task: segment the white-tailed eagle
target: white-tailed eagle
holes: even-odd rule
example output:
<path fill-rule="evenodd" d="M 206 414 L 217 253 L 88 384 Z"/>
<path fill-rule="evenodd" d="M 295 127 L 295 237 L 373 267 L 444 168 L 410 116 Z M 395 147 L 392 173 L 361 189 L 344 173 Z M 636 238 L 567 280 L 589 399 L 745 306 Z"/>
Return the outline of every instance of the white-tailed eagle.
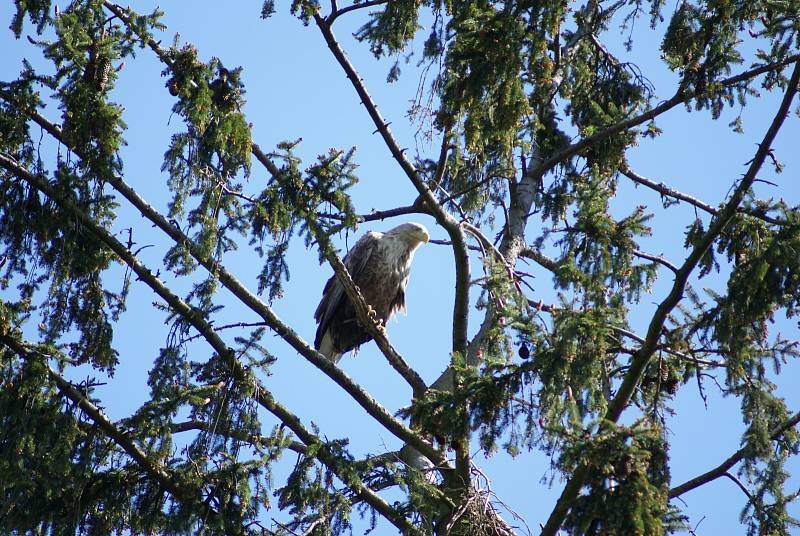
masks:
<path fill-rule="evenodd" d="M 416 223 L 404 223 L 384 233 L 370 231 L 359 239 L 343 260 L 353 280 L 360 290 L 366 302 L 376 313 L 375 319 L 385 323 L 398 310 L 405 312 L 405 291 L 415 250 L 423 242 L 428 243 L 429 235 L 424 225 Z M 321 301 L 314 316 L 318 324 L 314 345 L 317 350 L 335 363 L 347 352 L 370 340 L 370 335 L 360 325 L 353 306 L 342 285 L 334 274 L 326 283 Z"/>

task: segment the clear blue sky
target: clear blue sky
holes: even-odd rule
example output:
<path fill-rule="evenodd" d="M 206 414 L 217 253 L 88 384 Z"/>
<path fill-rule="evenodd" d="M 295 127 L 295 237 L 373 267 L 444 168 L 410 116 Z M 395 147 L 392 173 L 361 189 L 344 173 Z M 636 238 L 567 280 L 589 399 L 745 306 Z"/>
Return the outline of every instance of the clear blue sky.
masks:
<path fill-rule="evenodd" d="M 303 138 L 299 153 L 309 160 L 330 148 L 357 147 L 360 183 L 352 192 L 359 213 L 409 204 L 417 196 L 383 144 L 353 90 L 314 26 L 305 27 L 288 14 L 288 3 L 277 3 L 278 13 L 266 22 L 259 18 L 260 1 L 229 3 L 195 0 L 191 2 L 161 2 L 168 28 L 162 37 L 165 46 L 180 32 L 180 41 L 195 43 L 202 58 L 219 57 L 227 67 L 244 66 L 248 120 L 253 123 L 254 140 L 267 151 L 283 140 Z M 733 134 L 726 124 L 735 117 L 729 110 L 713 123 L 708 113 L 676 108 L 657 121 L 665 133 L 656 140 L 645 140 L 628 154 L 633 170 L 716 205 L 722 201 L 733 180 L 741 176 L 772 116 L 779 96 L 765 94 L 762 103 L 752 102 L 745 112 L 745 135 Z M 127 144 L 123 151 L 126 181 L 163 212 L 167 202 L 166 177 L 159 170 L 171 134 L 181 129 L 180 119 L 169 112 L 173 101 L 160 74 L 163 69 L 149 50 L 142 50 L 123 69 L 112 98 L 124 106 Z M 398 440 L 379 427 L 337 386 L 278 339 L 268 336 L 269 346 L 279 359 L 266 383 L 278 400 L 291 407 L 308 423 L 314 421 L 328 439 L 348 437 L 355 456 L 398 449 Z M 444 246 L 427 245 L 418 251 L 407 295 L 409 314 L 388 325 L 391 341 L 429 383 L 448 365 L 453 292 L 452 256 Z M 736 400 L 722 397 L 712 382 L 706 382 L 709 408 L 705 409 L 695 386 L 685 386 L 673 403 L 677 416 L 670 420 L 673 485 L 716 466 L 738 448 L 742 427 Z M 132 412 L 147 396 L 146 373 L 166 336 L 163 314 L 152 311 L 153 294 L 142 283 L 135 284 L 115 338 L 121 361 L 115 377 L 96 392 L 113 418 Z M 416 59 L 412 58 L 399 82 L 385 84 L 389 63 L 377 63 L 366 48 L 349 37 L 363 19 L 340 18 L 334 29 L 403 147 L 432 156 L 439 145 L 414 140 L 416 128 L 406 120 L 406 110 L 417 89 Z M 512 460 L 502 452 L 486 460 L 480 452 L 475 460 L 491 480 L 492 489 L 537 532 L 537 525 L 545 520 L 561 487 L 557 478 L 551 490 L 539 480 L 550 477 L 546 455 L 534 450 Z M 331 268 L 317 263 L 317 253 L 297 242 L 289 254 L 291 276 L 283 299 L 274 305 L 278 315 L 311 342 L 315 328 L 312 316 Z M 688 205 L 663 213 L 658 195 L 621 179 L 616 208 L 626 214 L 633 205 L 645 204 L 656 213 L 653 237 L 642 244 L 642 249 L 680 263 L 684 257 L 683 232 L 695 213 Z M 746 498 L 730 480 L 720 479 L 681 498 L 699 535 L 744 534 L 737 518 Z M 392 411 L 409 403 L 410 393 L 370 342 L 355 357 L 346 355 L 339 365 Z M 800 126 L 796 116 L 790 117 L 774 147 L 787 170 L 777 178 L 767 166 L 760 177 L 782 186 L 759 185 L 760 193 L 800 203 L 798 139 Z M 658 37 L 650 34 L 645 21 L 639 21 L 635 51 L 626 56 L 619 42 L 610 44 L 613 51 L 638 64 L 654 84 L 659 99 L 672 96 L 675 77 L 659 62 Z M 0 80 L 13 79 L 21 68 L 20 57 L 35 58 L 39 55 L 24 38 L 16 42 L 7 30 L 0 38 Z M 130 210 L 120 219 L 117 231 L 134 223 L 138 243 L 157 245 L 142 252 L 141 259 L 151 267 L 160 267 L 166 242 Z M 261 261 L 243 243 L 241 251 L 228 255 L 227 265 L 253 289 Z M 670 272 L 660 272 L 660 280 L 631 319 L 632 327 L 642 333 L 650 314 L 671 285 Z M 792 412 L 800 409 L 798 364 L 788 363 L 779 382 Z M 551 279 L 545 270 L 533 265 L 520 267 L 536 275 L 536 299 L 553 300 Z M 219 302 L 228 305 L 220 322 L 257 321 L 256 316 L 235 305 L 223 291 Z M 799 338 L 797 323 L 780 319 L 774 328 L 787 338 Z M 248 188 L 256 192 L 268 177 L 256 164 Z M 434 239 L 446 237 L 429 217 L 409 218 L 427 225 Z M 400 220 L 365 225 L 358 231 L 389 229 Z M 158 3 L 140 0 L 131 4 L 139 12 L 150 12 Z M 0 5 L 0 21 L 8 25 L 12 10 L 11 2 Z M 278 483 L 295 459 L 291 455 L 275 475 Z M 720 286 L 720 279 L 711 277 L 695 287 Z M 202 360 L 210 351 L 198 343 L 193 349 Z M 61 115 L 52 105 L 44 114 L 55 120 Z M 469 325 L 476 330 L 482 316 L 476 312 Z M 392 528 L 382 523 L 377 534 L 392 534 Z M 800 473 L 796 459 L 789 466 Z M 790 481 L 800 487 L 800 477 Z"/>

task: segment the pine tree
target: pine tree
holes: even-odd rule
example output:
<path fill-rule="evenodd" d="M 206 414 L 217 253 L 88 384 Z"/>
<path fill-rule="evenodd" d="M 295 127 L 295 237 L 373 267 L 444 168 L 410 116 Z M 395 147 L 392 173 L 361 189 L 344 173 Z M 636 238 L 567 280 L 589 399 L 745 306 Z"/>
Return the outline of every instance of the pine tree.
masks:
<path fill-rule="evenodd" d="M 259 13 L 267 32 L 277 12 L 288 11 L 322 40 L 372 123 L 393 176 L 380 179 L 359 176 L 359 155 L 342 141 L 311 159 L 298 138 L 261 149 L 245 111 L 246 66 L 235 68 L 166 30 L 160 9 L 145 15 L 107 0 L 75 0 L 59 6 L 47 0 L 17 0 L 7 39 L 26 37 L 41 55 L 35 60 L 3 57 L 23 68 L 17 77 L 0 81 L 0 528 L 3 534 L 342 534 L 363 526 L 407 534 L 501 535 L 520 534 L 661 535 L 687 527 L 680 496 L 725 475 L 745 490 L 741 520 L 749 534 L 787 535 L 799 525 L 787 510 L 799 494 L 791 489 L 788 462 L 800 449 L 799 418 L 779 395 L 782 367 L 799 353 L 798 344 L 771 326 L 800 312 L 800 210 L 775 191 L 796 187 L 791 168 L 767 195 L 757 186 L 785 169 L 774 146 L 800 109 L 800 0 L 686 0 L 670 6 L 658 0 L 461 2 L 364 0 L 345 6 L 298 0 L 287 6 L 267 0 Z M 452 257 L 454 296 L 448 333 L 425 333 L 448 342 L 440 377 L 423 379 L 415 369 L 425 356 L 400 355 L 352 284 L 344 287 L 396 375 L 384 381 L 409 384 L 407 405 L 395 412 L 320 354 L 274 311 L 293 296 L 284 292 L 295 251 L 310 247 L 345 283 L 349 280 L 337 239 L 378 220 L 429 217 Z M 667 177 L 647 178 L 634 169 L 638 148 L 663 134 L 659 123 L 670 114 L 690 113 L 698 125 L 736 114 L 729 127 L 745 136 L 744 110 L 763 101 L 774 103 L 768 127 L 754 134 L 743 175 L 706 178 L 724 182 L 725 197 L 707 202 L 677 189 Z M 714 381 L 740 404 L 745 429 L 740 445 L 719 446 L 719 466 L 682 484 L 670 478 L 670 420 L 676 394 L 687 388 L 703 392 Z M 164 198 L 146 198 L 152 184 L 127 174 L 124 158 L 126 104 L 114 102 L 114 86 L 142 56 L 160 61 L 163 78 L 137 82 L 160 87 L 172 97 L 172 109 L 155 111 L 177 125 L 163 156 Z M 272 368 L 297 353 L 343 391 L 397 444 L 365 458 L 345 430 L 323 429 L 275 395 Z M 524 528 L 485 487 L 476 451 L 491 456 L 550 458 L 558 498 L 538 531 Z M 425 143 L 410 151 L 392 131 L 335 32 L 347 21 L 358 26 L 353 38 L 386 68 L 388 82 L 419 76 L 408 117 Z M 127 359 L 150 361 L 145 403 L 123 418 L 111 418 L 97 389 Z M 158 355 L 138 356 L 114 341 L 138 328 L 125 320 L 133 288 L 149 291 L 151 314 L 165 321 Z M 407 181 L 415 193 L 384 210 L 370 212 L 351 195 L 360 178 L 360 187 L 379 189 L 382 181 Z M 649 236 L 687 205 L 695 216 L 683 221 L 683 249 L 668 256 L 646 252 Z M 630 57 L 642 48 L 641 35 L 660 41 L 660 61 L 673 73 L 674 87 L 656 86 Z M 631 185 L 659 196 L 660 206 L 619 206 L 620 190 Z M 262 263 L 257 274 L 244 274 L 232 259 L 241 250 L 254 251 Z M 224 293 L 250 316 L 229 323 L 220 299 Z M 148 233 L 165 246 L 157 263 L 149 253 Z"/>

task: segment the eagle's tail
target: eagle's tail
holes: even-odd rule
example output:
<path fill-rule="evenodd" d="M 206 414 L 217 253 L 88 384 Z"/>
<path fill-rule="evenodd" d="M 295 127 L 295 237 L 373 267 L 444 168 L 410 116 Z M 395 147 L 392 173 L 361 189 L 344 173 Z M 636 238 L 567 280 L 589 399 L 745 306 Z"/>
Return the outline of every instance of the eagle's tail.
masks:
<path fill-rule="evenodd" d="M 319 344 L 317 346 L 317 350 L 328 358 L 331 362 L 336 363 L 340 360 L 343 354 L 335 349 L 331 335 L 329 330 L 327 330 Z"/>

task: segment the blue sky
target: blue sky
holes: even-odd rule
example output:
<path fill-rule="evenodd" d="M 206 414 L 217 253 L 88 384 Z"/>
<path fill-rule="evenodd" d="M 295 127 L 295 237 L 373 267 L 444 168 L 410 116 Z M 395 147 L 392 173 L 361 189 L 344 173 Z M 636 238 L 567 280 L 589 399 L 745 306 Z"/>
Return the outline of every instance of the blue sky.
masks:
<path fill-rule="evenodd" d="M 161 2 L 168 28 L 161 38 L 165 46 L 180 32 L 180 42 L 195 43 L 203 60 L 218 56 L 227 67 L 243 66 L 247 104 L 245 110 L 257 143 L 267 151 L 281 141 L 303 137 L 298 153 L 309 161 L 330 148 L 357 148 L 359 184 L 351 190 L 359 213 L 409 204 L 417 195 L 391 157 L 349 83 L 314 26 L 305 27 L 288 14 L 289 5 L 279 2 L 276 15 L 266 21 L 259 19 L 260 1 L 228 3 L 196 0 L 192 2 Z M 745 135 L 733 134 L 726 124 L 736 115 L 729 110 L 716 122 L 707 113 L 676 108 L 657 120 L 665 134 L 654 140 L 645 140 L 628 154 L 633 170 L 716 205 L 723 200 L 733 181 L 742 175 L 781 97 L 767 94 L 744 110 Z M 139 50 L 136 60 L 127 60 L 112 98 L 125 107 L 125 179 L 162 212 L 167 202 L 166 177 L 159 169 L 172 133 L 181 129 L 180 118 L 171 114 L 172 99 L 160 74 L 163 68 L 149 50 Z M 279 359 L 266 383 L 278 400 L 293 408 L 307 423 L 314 422 L 328 439 L 348 437 L 355 456 L 398 449 L 398 440 L 376 425 L 340 388 L 271 334 L 267 344 Z M 408 315 L 388 324 L 391 341 L 428 383 L 433 381 L 448 364 L 453 291 L 452 256 L 445 247 L 430 244 L 418 250 L 407 295 Z M 673 402 L 676 417 L 669 420 L 673 481 L 676 485 L 719 464 L 738 448 L 742 429 L 737 400 L 722 397 L 711 381 L 707 382 L 708 406 L 706 410 L 695 387 L 687 384 Z M 146 373 L 167 335 L 163 316 L 151 309 L 155 296 L 142 283 L 136 283 L 115 338 L 121 361 L 115 377 L 97 391 L 111 417 L 119 418 L 133 411 L 147 397 Z M 408 123 L 405 115 L 419 83 L 413 58 L 398 83 L 384 83 L 390 64 L 376 62 L 366 47 L 349 37 L 363 19 L 356 15 L 338 20 L 335 31 L 402 146 L 432 156 L 439 146 L 415 139 L 416 125 Z M 534 529 L 545 520 L 561 487 L 557 477 L 551 490 L 539 480 L 551 478 L 548 458 L 536 450 L 512 459 L 501 453 L 487 459 L 476 450 L 476 462 L 491 480 L 492 490 Z M 288 254 L 291 274 L 283 299 L 274 304 L 275 312 L 310 342 L 315 330 L 312 316 L 331 268 L 319 264 L 317 254 L 298 241 Z M 642 242 L 642 250 L 662 255 L 678 265 L 684 257 L 683 232 L 696 213 L 687 205 L 661 211 L 659 196 L 622 178 L 614 209 L 626 214 L 633 205 L 645 204 L 656 214 L 653 237 Z M 731 481 L 722 478 L 681 498 L 698 535 L 745 534 L 737 518 L 746 498 Z M 339 365 L 392 411 L 407 405 L 411 393 L 370 342 L 355 356 L 345 356 Z M 800 122 L 792 115 L 774 146 L 787 171 L 777 177 L 768 166 L 759 177 L 781 186 L 759 185 L 759 193 L 800 203 L 798 139 Z M 675 79 L 659 59 L 658 38 L 640 20 L 634 52 L 626 54 L 619 39 L 608 46 L 639 65 L 654 84 L 659 100 L 671 97 Z M 33 60 L 38 54 L 24 39 L 16 42 L 7 30 L 0 39 L 0 80 L 10 80 L 20 71 L 22 56 Z M 143 251 L 140 258 L 151 267 L 159 267 L 167 244 L 131 210 L 122 214 L 117 231 L 135 222 L 137 242 L 157 246 Z M 671 286 L 670 272 L 661 272 L 651 295 L 644 296 L 630 322 L 635 331 L 643 332 L 651 312 Z M 226 265 L 253 289 L 261 262 L 245 243 L 240 251 L 229 254 Z M 798 364 L 788 363 L 778 383 L 791 411 L 800 409 Z M 549 273 L 533 264 L 519 267 L 536 275 L 536 299 L 554 300 Z M 258 321 L 254 314 L 237 307 L 223 290 L 218 299 L 227 306 L 219 322 Z M 385 230 L 409 218 L 427 225 L 433 238 L 446 238 L 429 217 L 417 216 L 363 225 L 357 235 L 368 229 Z M 775 327 L 787 338 L 799 338 L 797 322 L 779 319 Z M 266 173 L 255 164 L 247 188 L 256 192 L 267 179 Z M 158 3 L 138 0 L 130 5 L 139 12 L 150 12 Z M 722 279 L 709 276 L 694 287 L 721 288 Z M 0 21 L 10 21 L 12 5 L 0 5 Z M 276 483 L 294 460 L 289 457 L 276 472 Z M 209 349 L 196 344 L 197 360 L 209 355 Z M 51 105 L 44 114 L 56 121 L 61 114 Z M 338 243 L 343 250 L 358 237 L 342 237 Z M 474 332 L 482 318 L 476 312 L 469 325 Z M 378 534 L 392 534 L 392 529 L 383 523 Z M 800 478 L 794 477 L 789 487 L 800 487 Z M 800 472 L 800 464 L 794 459 L 789 467 Z"/>

